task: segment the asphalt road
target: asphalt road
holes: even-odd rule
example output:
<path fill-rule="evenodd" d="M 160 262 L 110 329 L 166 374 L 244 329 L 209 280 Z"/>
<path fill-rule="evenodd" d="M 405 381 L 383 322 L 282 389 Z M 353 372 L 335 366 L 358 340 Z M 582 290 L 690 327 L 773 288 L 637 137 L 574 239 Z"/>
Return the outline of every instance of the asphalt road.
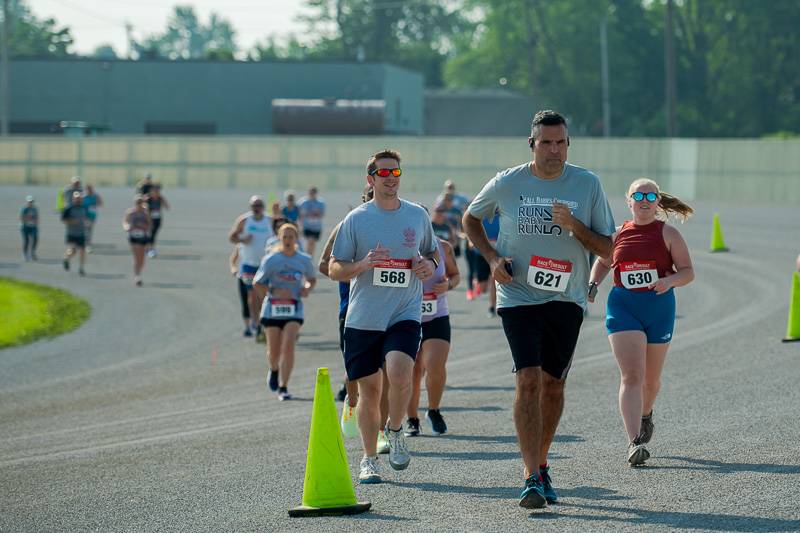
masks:
<path fill-rule="evenodd" d="M 413 458 L 408 470 L 396 473 L 382 460 L 386 484 L 356 487 L 357 498 L 373 502 L 372 512 L 354 517 L 289 519 L 286 510 L 301 502 L 316 367 L 327 366 L 338 380 L 342 365 L 336 338 L 337 291 L 334 283 L 323 279 L 309 301 L 290 389 L 298 400 L 280 403 L 265 387 L 265 347 L 242 337 L 236 284 L 227 271 L 227 232 L 234 218 L 245 209 L 249 191 L 165 190 L 174 209 L 166 213 L 158 259 L 147 261 L 143 288 L 135 288 L 131 279 L 132 262 L 120 223 L 132 191 L 106 189 L 86 279 L 62 270 L 63 228 L 50 209 L 56 191 L 51 188 L 1 187 L 0 192 L 0 274 L 63 287 L 91 302 L 92 318 L 73 333 L 0 352 L 0 531 L 165 531 L 401 530 L 631 530 L 800 531 L 800 459 L 796 442 L 800 431 L 800 343 L 784 344 L 791 276 L 799 246 L 800 213 L 793 207 L 696 203 L 697 215 L 681 227 L 692 253 L 698 279 L 677 292 L 679 317 L 655 412 L 656 429 L 647 468 L 626 467 L 626 439 L 616 405 L 618 373 L 603 327 L 603 306 L 595 304 L 584 325 L 568 383 L 566 407 L 550 457 L 551 475 L 563 501 L 542 511 L 528 512 L 516 506 L 523 474 L 510 412 L 514 382 L 507 345 L 498 321 L 485 317 L 486 299 L 468 303 L 462 286 L 450 294 L 454 335 L 443 411 L 451 433 L 409 440 Z M 29 190 L 39 197 L 42 211 L 40 262 L 24 263 L 19 252 L 18 210 Z M 355 186 L 352 194 L 323 194 L 330 203 L 327 231 L 360 193 Z M 708 253 L 712 213 L 719 212 L 730 253 Z M 346 441 L 351 471 L 355 480 L 360 453 L 357 441 Z M 623 202 L 613 201 L 618 222 L 626 216 Z M 414 195 L 410 198 L 431 203 L 433 195 Z M 597 301 L 605 302 L 607 283 Z"/>

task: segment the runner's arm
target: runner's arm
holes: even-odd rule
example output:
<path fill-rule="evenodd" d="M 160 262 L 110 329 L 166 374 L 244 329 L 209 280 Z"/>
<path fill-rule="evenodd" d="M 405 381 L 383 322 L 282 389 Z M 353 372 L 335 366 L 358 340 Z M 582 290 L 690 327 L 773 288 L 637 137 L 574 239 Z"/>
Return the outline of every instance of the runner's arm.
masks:
<path fill-rule="evenodd" d="M 462 224 L 468 239 L 481 254 L 490 266 L 491 273 L 495 280 L 500 283 L 510 283 L 513 279 L 506 270 L 504 263 L 506 263 L 506 259 L 498 255 L 497 251 L 491 244 L 487 236 L 481 220 L 468 212 L 463 217 Z"/>
<path fill-rule="evenodd" d="M 662 294 L 673 287 L 678 287 L 686 285 L 692 281 L 695 277 L 688 247 L 679 231 L 675 227 L 665 224 L 663 231 L 664 240 L 671 254 L 676 271 L 676 273 L 660 279 L 650 287 L 658 294 Z"/>
<path fill-rule="evenodd" d="M 243 229 L 245 219 L 244 216 L 240 216 L 236 221 L 233 226 L 229 234 L 229 241 L 234 244 L 239 244 L 237 243 L 243 242 L 239 236 Z"/>
<path fill-rule="evenodd" d="M 326 243 L 319 261 L 318 266 L 319 272 L 326 276 L 329 276 L 329 265 L 331 258 L 332 249 L 341 223 L 339 223 L 332 231 Z"/>

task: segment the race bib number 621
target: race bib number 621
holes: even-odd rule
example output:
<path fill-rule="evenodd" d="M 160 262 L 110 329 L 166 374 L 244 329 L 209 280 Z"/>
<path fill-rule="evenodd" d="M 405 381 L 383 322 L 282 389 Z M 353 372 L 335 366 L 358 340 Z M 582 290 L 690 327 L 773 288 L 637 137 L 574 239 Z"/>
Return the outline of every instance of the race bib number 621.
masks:
<path fill-rule="evenodd" d="M 555 292 L 565 292 L 571 275 L 572 265 L 570 261 L 565 261 L 537 256 L 532 256 L 528 272 L 527 280 L 528 284 L 537 289 Z"/>
<path fill-rule="evenodd" d="M 411 274 L 411 259 L 389 259 L 374 267 L 373 274 L 373 285 L 385 287 L 404 288 L 409 286 Z"/>

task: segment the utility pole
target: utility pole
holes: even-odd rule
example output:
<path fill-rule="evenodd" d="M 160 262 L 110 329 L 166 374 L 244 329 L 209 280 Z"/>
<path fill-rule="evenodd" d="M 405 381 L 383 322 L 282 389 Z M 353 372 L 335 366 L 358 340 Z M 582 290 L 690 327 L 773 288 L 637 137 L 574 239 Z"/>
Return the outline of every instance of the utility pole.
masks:
<path fill-rule="evenodd" d="M 607 12 L 603 18 L 600 28 L 601 73 L 602 95 L 603 123 L 603 137 L 611 137 L 610 107 L 609 84 L 608 51 L 608 40 L 607 36 L 608 16 Z"/>
<path fill-rule="evenodd" d="M 0 41 L 0 54 L 2 54 L 0 69 L 0 136 L 4 137 L 9 135 L 9 112 L 10 108 L 9 99 L 9 48 L 8 37 L 10 29 L 9 18 L 9 0 L 3 0 L 3 11 L 2 38 Z"/>
<path fill-rule="evenodd" d="M 673 0 L 667 0 L 666 6 L 665 35 L 665 65 L 666 131 L 668 137 L 674 137 L 677 135 L 676 114 L 676 97 L 674 27 L 673 23 L 674 11 L 674 5 Z"/>

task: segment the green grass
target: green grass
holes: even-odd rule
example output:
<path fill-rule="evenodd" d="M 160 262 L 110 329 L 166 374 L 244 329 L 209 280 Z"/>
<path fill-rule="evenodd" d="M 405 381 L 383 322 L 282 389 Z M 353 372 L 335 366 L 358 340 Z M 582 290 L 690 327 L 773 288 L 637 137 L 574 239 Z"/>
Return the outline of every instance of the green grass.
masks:
<path fill-rule="evenodd" d="M 91 309 L 88 303 L 60 289 L 12 279 L 0 277 L 0 349 L 32 342 L 43 337 L 53 337 L 75 329 L 89 317 Z"/>

